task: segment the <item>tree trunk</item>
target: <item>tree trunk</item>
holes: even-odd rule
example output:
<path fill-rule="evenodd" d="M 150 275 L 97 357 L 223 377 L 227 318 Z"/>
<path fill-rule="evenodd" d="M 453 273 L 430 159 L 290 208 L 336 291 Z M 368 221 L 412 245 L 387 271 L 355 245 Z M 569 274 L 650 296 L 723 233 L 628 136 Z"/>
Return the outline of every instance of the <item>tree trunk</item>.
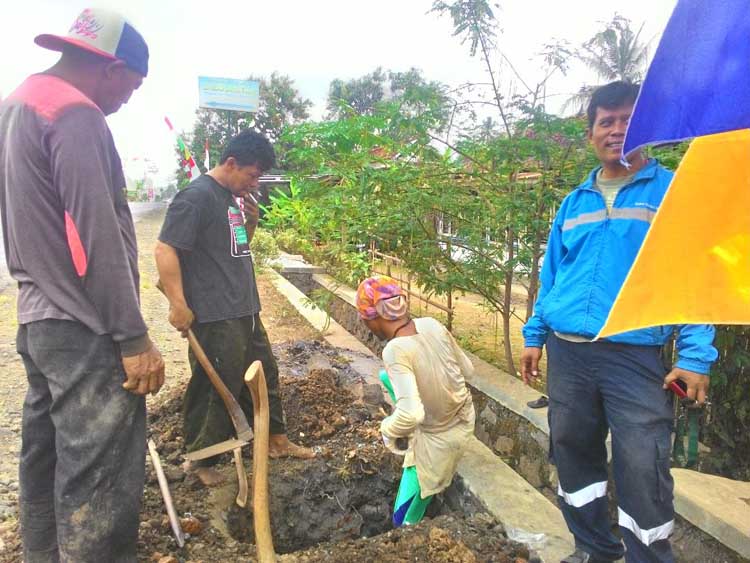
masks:
<path fill-rule="evenodd" d="M 534 240 L 532 248 L 532 264 L 527 294 L 526 317 L 527 321 L 533 314 L 533 310 L 538 296 L 540 272 L 539 262 L 542 255 L 541 247 L 545 240 L 549 229 L 545 227 L 543 231 L 537 230 L 534 234 Z M 543 198 L 540 198 L 537 209 L 536 217 L 537 221 L 545 215 L 546 209 Z M 547 189 L 546 183 L 541 186 L 543 191 Z"/>
<path fill-rule="evenodd" d="M 537 235 L 532 248 L 532 265 L 529 278 L 527 293 L 526 318 L 527 322 L 532 315 L 534 307 L 536 301 L 539 288 L 539 278 L 540 274 L 539 261 L 541 257 L 541 239 L 538 234 Z"/>
<path fill-rule="evenodd" d="M 505 275 L 505 284 L 503 300 L 503 309 L 501 313 L 503 318 L 504 344 L 505 355 L 509 373 L 514 376 L 517 376 L 513 358 L 511 342 L 512 290 L 512 286 L 514 275 L 512 264 L 514 256 L 514 234 L 512 229 L 508 227 L 507 232 L 506 248 L 507 250 L 507 265 Z"/>

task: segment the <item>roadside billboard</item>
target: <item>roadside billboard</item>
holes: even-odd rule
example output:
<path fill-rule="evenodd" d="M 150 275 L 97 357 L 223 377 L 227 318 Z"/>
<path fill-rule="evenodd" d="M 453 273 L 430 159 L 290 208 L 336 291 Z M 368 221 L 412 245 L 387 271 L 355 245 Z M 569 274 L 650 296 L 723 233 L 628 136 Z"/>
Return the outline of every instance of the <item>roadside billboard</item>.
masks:
<path fill-rule="evenodd" d="M 222 109 L 235 111 L 254 112 L 258 110 L 259 96 L 259 82 L 257 81 L 210 77 L 198 77 L 199 85 L 199 107 L 211 109 Z"/>

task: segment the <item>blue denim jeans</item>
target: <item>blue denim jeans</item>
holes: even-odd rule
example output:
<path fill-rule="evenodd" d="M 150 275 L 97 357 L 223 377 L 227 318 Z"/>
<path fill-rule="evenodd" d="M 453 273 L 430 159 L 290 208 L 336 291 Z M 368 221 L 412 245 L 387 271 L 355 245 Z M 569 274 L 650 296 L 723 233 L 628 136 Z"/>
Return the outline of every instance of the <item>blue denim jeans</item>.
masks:
<path fill-rule="evenodd" d="M 666 373 L 659 347 L 625 345 L 606 342 L 573 343 L 551 335 L 547 342 L 548 364 L 549 418 L 551 441 L 551 457 L 558 469 L 559 479 L 558 499 L 566 521 L 578 547 L 604 561 L 615 560 L 623 556 L 623 543 L 613 534 L 607 508 L 607 453 L 605 443 L 608 431 L 612 437 L 612 458 L 620 527 L 626 548 L 625 558 L 628 563 L 674 563 L 668 538 L 674 526 L 673 483 L 670 473 L 671 435 L 673 420 L 673 405 L 671 393 L 662 389 L 663 379 Z"/>
<path fill-rule="evenodd" d="M 25 563 L 96 562 L 135 563 L 140 511 L 145 471 L 145 399 L 122 389 L 125 378 L 118 348 L 109 336 L 96 335 L 80 323 L 51 319 L 20 325 L 17 336 L 17 350 L 24 362 L 29 385 L 23 409 L 22 444 L 19 472 L 20 496 L 20 524 Z"/>

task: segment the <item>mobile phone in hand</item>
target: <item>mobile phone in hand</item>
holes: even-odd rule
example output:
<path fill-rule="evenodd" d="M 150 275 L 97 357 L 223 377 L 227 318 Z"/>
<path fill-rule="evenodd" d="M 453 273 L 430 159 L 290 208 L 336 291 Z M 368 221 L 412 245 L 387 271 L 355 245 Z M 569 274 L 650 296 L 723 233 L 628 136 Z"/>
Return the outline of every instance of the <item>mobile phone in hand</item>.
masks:
<path fill-rule="evenodd" d="M 669 388 L 676 394 L 680 401 L 682 405 L 690 407 L 696 403 L 696 400 L 688 397 L 687 392 L 687 385 L 681 380 L 675 380 L 669 384 Z"/>

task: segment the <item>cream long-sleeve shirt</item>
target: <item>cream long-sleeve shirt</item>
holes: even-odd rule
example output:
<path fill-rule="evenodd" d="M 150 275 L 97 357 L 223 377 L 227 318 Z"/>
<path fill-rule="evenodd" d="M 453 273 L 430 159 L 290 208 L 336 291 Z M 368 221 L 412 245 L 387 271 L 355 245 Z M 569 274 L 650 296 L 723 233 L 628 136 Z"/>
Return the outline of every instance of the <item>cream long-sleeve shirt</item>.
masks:
<path fill-rule="evenodd" d="M 449 486 L 467 441 L 473 433 L 475 414 L 470 393 L 466 386 L 465 377 L 473 372 L 473 365 L 444 326 L 433 318 L 414 319 L 417 334 L 390 340 L 383 352 L 383 359 L 396 396 L 395 412 L 381 422 L 381 433 L 391 439 L 409 437 L 409 448 L 405 456 L 404 467 L 416 465 L 422 498 L 438 493 Z"/>

